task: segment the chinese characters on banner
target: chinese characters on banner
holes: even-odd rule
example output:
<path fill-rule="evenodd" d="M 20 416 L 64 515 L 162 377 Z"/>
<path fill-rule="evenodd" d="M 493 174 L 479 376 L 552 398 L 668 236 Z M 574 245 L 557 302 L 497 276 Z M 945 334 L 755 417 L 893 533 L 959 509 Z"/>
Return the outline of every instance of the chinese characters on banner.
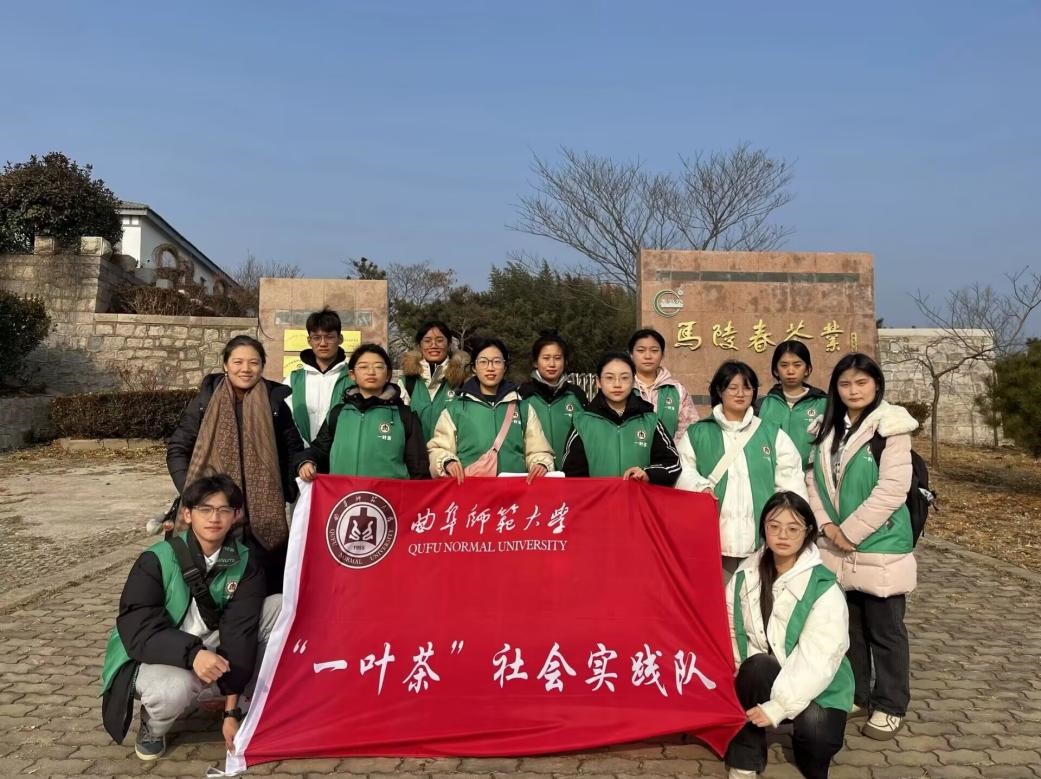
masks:
<path fill-rule="evenodd" d="M 781 340 L 801 340 L 812 346 L 816 344 L 827 353 L 859 350 L 859 338 L 855 331 L 842 326 L 836 319 L 822 322 L 819 328 L 812 327 L 803 319 L 787 322 L 781 336 L 782 327 L 774 329 L 760 317 L 752 326 L 749 334 L 745 336 L 739 333 L 732 320 L 725 323 L 713 323 L 708 331 L 711 335 L 709 342 L 711 346 L 724 351 L 749 350 L 760 355 L 769 351 Z M 695 320 L 677 322 L 674 347 L 697 351 L 703 344 L 699 323 Z"/>
<path fill-rule="evenodd" d="M 323 756 L 521 755 L 582 749 L 689 731 L 720 752 L 745 720 L 732 688 L 734 671 L 720 571 L 716 507 L 711 496 L 614 479 L 537 480 L 470 478 L 461 487 L 452 480 L 402 481 L 320 476 L 299 500 L 292 528 L 282 616 L 270 642 L 252 705 L 227 762 L 229 772 L 271 760 Z"/>

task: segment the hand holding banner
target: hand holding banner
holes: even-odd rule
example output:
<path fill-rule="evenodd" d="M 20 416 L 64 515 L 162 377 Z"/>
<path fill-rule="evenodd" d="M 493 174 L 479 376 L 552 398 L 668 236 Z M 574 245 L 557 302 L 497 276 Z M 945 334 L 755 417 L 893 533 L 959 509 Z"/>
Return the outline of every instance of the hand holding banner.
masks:
<path fill-rule="evenodd" d="M 251 708 L 226 769 L 238 772 L 253 764 L 293 757 L 519 755 L 581 749 L 689 731 L 720 753 L 746 719 L 733 690 L 733 663 L 723 593 L 715 502 L 711 496 L 615 479 L 541 479 L 530 485 L 516 479 L 409 481 L 320 476 L 300 498 L 292 527 L 282 615 L 269 646 Z"/>

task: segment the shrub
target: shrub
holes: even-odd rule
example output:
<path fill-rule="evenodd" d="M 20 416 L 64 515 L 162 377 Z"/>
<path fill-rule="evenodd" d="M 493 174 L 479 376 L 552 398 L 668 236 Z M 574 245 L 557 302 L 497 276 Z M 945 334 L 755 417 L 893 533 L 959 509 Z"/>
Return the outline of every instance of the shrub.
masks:
<path fill-rule="evenodd" d="M 173 316 L 220 316 L 237 317 L 245 315 L 244 308 L 232 298 L 208 294 L 202 287 L 196 284 L 187 284 L 178 289 L 166 288 L 129 283 L 125 283 L 117 287 L 110 309 L 112 313 L 122 313 Z"/>
<path fill-rule="evenodd" d="M 1031 341 L 1026 350 L 997 360 L 994 366 L 994 378 L 991 390 L 995 412 L 999 415 L 1005 434 L 1036 458 L 1041 456 L 1041 341 Z"/>
<path fill-rule="evenodd" d="M 912 434 L 916 436 L 920 434 L 925 428 L 925 422 L 929 419 L 932 409 L 930 404 L 926 402 L 916 401 L 898 402 L 918 423 L 918 427 Z"/>
<path fill-rule="evenodd" d="M 156 439 L 165 438 L 172 434 L 186 405 L 197 395 L 197 389 L 185 390 L 173 390 L 95 393 L 58 397 L 53 401 L 51 413 L 55 426 L 62 436 L 74 438 L 143 438 Z"/>
<path fill-rule="evenodd" d="M 51 322 L 42 298 L 33 296 L 22 297 L 0 290 L 0 385 L 17 380 L 21 373 L 25 357 L 37 347 L 46 337 L 50 330 Z"/>

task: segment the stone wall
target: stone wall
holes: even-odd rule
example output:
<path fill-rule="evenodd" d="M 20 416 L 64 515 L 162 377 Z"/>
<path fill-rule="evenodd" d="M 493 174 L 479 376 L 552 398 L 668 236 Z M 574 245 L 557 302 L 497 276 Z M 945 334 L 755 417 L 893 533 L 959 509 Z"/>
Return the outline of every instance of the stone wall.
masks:
<path fill-rule="evenodd" d="M 918 401 L 933 404 L 930 374 L 915 358 L 927 355 L 940 370 L 956 361 L 967 351 L 964 345 L 940 329 L 879 329 L 878 334 L 881 363 L 886 379 L 886 398 L 894 402 Z M 984 383 L 991 370 L 989 362 L 975 361 L 964 365 L 941 379 L 941 397 L 938 416 L 940 441 L 989 445 L 994 443 L 994 435 L 974 407 L 974 398 L 985 389 Z M 973 344 L 990 345 L 990 336 L 985 330 L 961 330 L 961 337 Z M 926 428 L 931 424 L 927 419 Z"/>
<path fill-rule="evenodd" d="M 52 439 L 56 433 L 50 415 L 51 397 L 42 396 L 20 397 L 0 398 L 0 451 L 19 448 L 33 442 Z"/>

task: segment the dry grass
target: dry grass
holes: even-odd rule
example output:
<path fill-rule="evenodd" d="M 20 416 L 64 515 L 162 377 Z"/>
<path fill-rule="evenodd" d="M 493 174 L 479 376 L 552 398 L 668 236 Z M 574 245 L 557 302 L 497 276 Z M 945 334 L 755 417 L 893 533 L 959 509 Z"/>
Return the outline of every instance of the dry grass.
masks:
<path fill-rule="evenodd" d="M 940 512 L 931 514 L 926 532 L 978 552 L 1030 569 L 1041 571 L 1041 462 L 1011 448 L 989 448 L 958 445 L 940 445 L 940 467 L 930 467 L 930 483 L 940 494 Z M 915 441 L 915 448 L 928 460 L 929 442 L 925 438 Z"/>

